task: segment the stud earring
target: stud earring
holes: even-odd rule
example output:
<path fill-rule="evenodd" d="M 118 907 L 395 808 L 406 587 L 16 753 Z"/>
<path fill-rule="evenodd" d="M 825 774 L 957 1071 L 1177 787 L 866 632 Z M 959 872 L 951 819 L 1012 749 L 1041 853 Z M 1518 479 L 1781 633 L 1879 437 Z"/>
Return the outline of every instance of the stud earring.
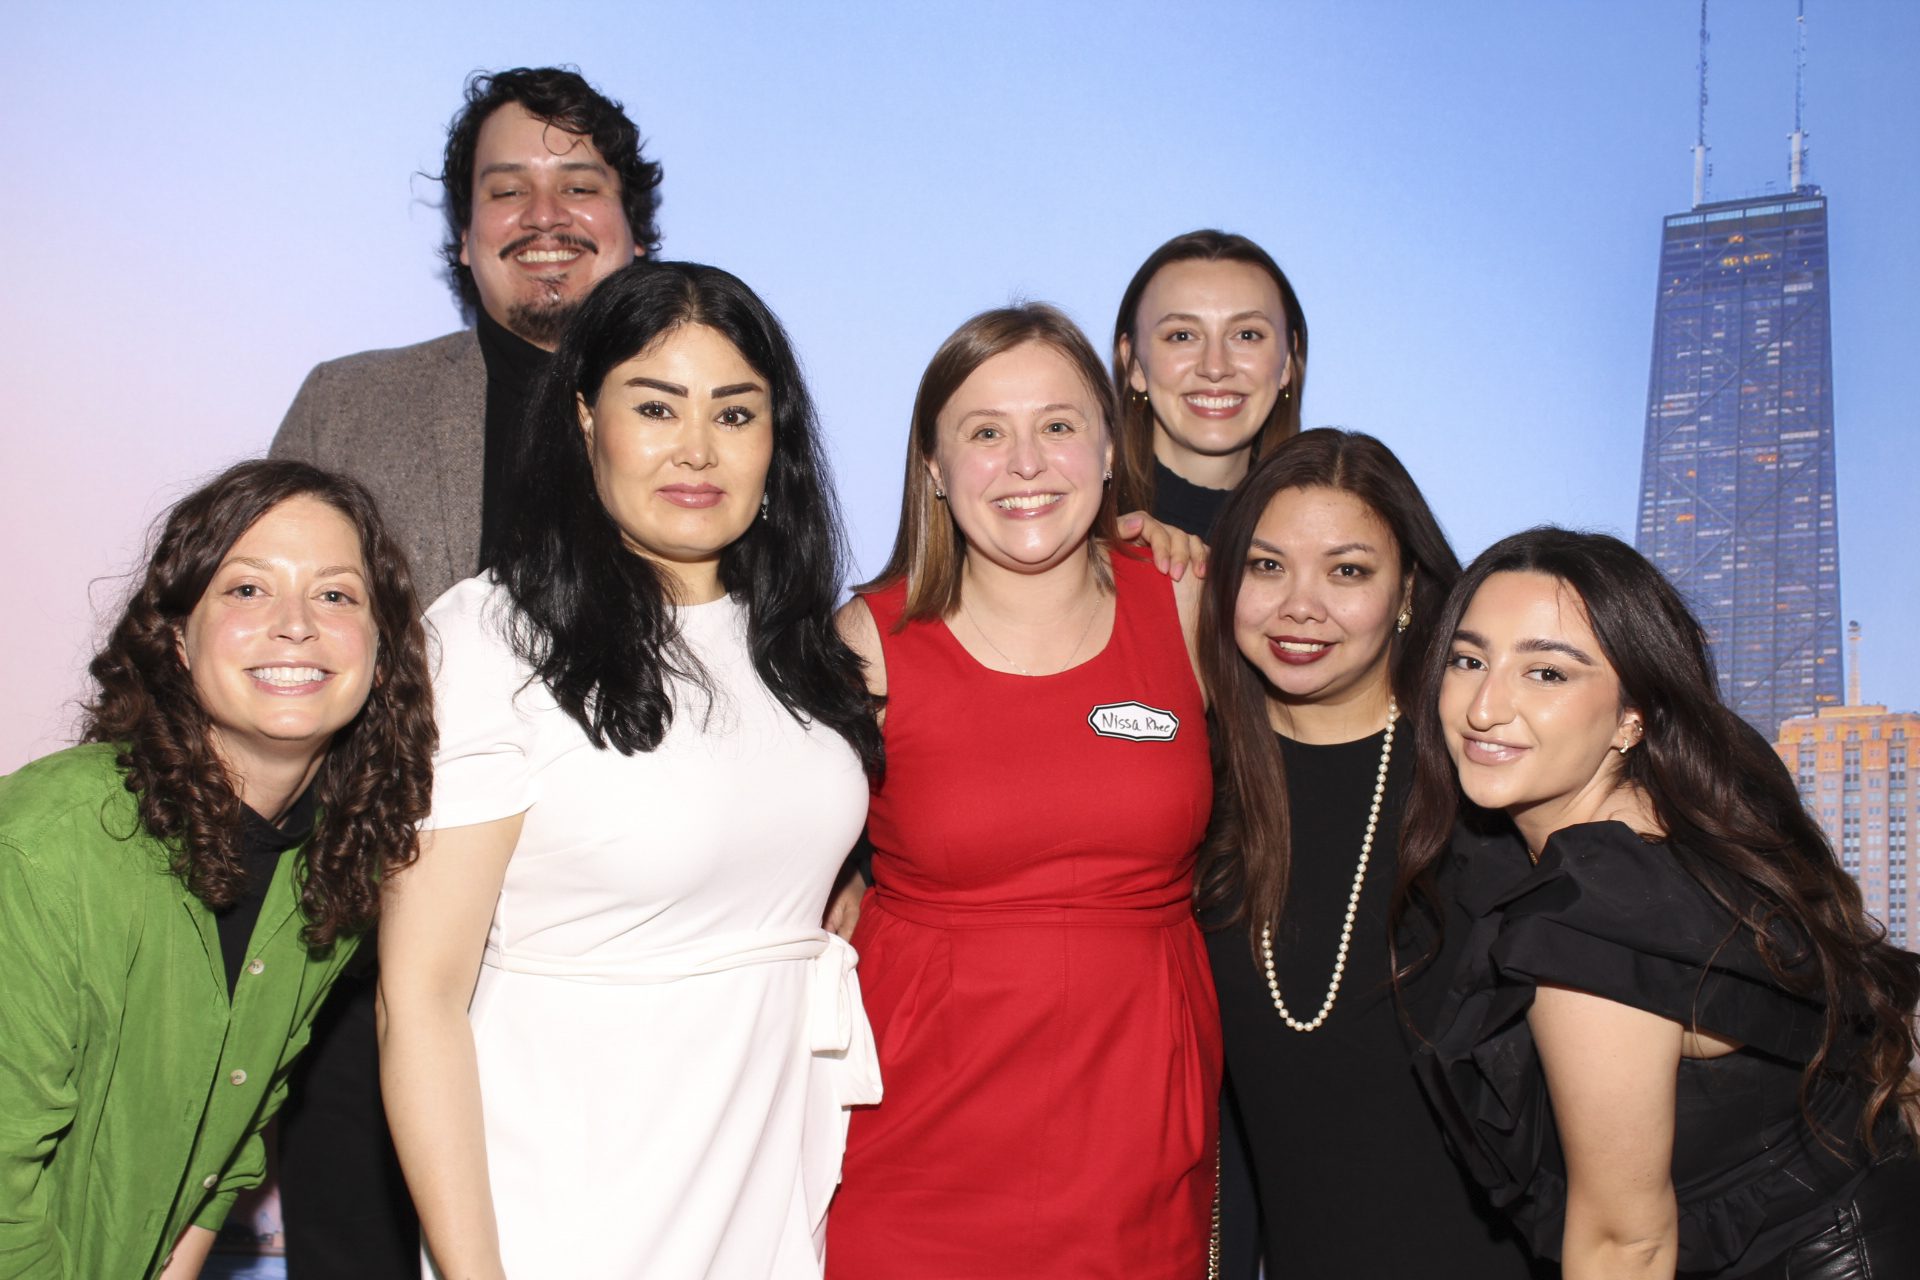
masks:
<path fill-rule="evenodd" d="M 936 485 L 934 489 L 934 495 L 936 499 L 944 501 L 947 496 L 946 492 L 943 488 Z"/>
<path fill-rule="evenodd" d="M 1103 474 L 1103 484 L 1109 483 L 1112 481 L 1113 475 L 1112 471 L 1109 467 Z"/>

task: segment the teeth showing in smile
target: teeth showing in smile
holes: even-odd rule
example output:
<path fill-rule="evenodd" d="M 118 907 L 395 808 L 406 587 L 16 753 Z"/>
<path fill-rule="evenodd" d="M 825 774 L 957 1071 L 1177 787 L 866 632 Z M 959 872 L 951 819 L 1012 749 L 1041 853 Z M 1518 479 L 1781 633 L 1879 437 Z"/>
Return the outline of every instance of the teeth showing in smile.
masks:
<path fill-rule="evenodd" d="M 1240 404 L 1246 398 L 1241 395 L 1213 395 L 1191 394 L 1185 397 L 1189 403 L 1200 409 L 1221 410 L 1232 408 Z"/>
<path fill-rule="evenodd" d="M 1302 642 L 1282 640 L 1275 640 L 1273 643 L 1285 652 L 1304 654 L 1312 654 L 1324 651 L 1329 645 L 1323 642 Z"/>
<path fill-rule="evenodd" d="M 1041 494 L 1004 497 L 994 501 L 993 505 L 1002 509 L 1013 510 L 1035 510 L 1049 506 L 1059 501 L 1062 495 L 1056 494 Z"/>
<path fill-rule="evenodd" d="M 580 256 L 580 251 L 573 249 L 531 250 L 516 255 L 516 261 L 528 265 L 547 264 L 569 262 Z"/>
<path fill-rule="evenodd" d="M 290 687 L 318 682 L 326 678 L 326 673 L 318 668 L 306 667 L 268 667 L 250 669 L 249 674 L 254 678 L 268 684 Z"/>

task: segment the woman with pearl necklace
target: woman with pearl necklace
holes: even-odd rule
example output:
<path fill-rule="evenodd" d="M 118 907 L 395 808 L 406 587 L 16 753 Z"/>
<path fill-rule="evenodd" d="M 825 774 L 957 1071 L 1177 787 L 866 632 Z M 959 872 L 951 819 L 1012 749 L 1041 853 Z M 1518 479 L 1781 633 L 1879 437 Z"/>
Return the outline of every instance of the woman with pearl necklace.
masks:
<path fill-rule="evenodd" d="M 1261 1207 L 1267 1271 L 1277 1275 L 1528 1276 L 1530 1265 L 1515 1239 L 1476 1200 L 1443 1144 L 1408 1066 L 1421 1015 L 1444 990 L 1445 957 L 1394 992 L 1387 921 L 1393 889 L 1395 843 L 1413 772 L 1401 713 L 1433 618 L 1460 568 L 1419 490 L 1388 448 L 1367 435 L 1320 428 L 1290 439 L 1257 465 L 1221 511 L 1202 610 L 1200 656 L 1214 706 L 1215 818 L 1202 858 L 1197 891 L 1221 1008 L 1227 1068 L 1241 1104 Z"/>

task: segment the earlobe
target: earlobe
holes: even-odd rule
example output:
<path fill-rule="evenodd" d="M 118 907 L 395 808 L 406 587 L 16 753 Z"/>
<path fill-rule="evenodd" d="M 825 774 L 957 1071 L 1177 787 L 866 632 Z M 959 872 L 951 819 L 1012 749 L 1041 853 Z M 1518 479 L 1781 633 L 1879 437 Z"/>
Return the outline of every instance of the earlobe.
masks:
<path fill-rule="evenodd" d="M 937 462 L 930 459 L 925 462 L 926 469 L 932 484 L 934 496 L 938 499 L 944 499 L 946 494 L 942 477 Z"/>
<path fill-rule="evenodd" d="M 587 444 L 591 448 L 594 437 L 594 424 L 592 410 L 582 395 L 576 393 L 576 412 L 580 428 Z"/>
<path fill-rule="evenodd" d="M 471 268 L 468 247 L 468 232 L 463 230 L 460 237 L 460 249 L 457 261 L 463 266 Z"/>

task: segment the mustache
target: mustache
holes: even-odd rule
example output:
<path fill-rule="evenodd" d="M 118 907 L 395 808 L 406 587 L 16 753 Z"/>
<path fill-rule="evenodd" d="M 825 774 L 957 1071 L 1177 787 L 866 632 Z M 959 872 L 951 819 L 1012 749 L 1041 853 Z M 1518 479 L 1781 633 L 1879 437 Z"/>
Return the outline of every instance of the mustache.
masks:
<path fill-rule="evenodd" d="M 567 233 L 531 233 L 513 241 L 500 251 L 499 257 L 504 260 L 531 246 L 544 243 L 548 247 L 565 247 L 598 254 L 598 245 L 591 238 Z"/>

